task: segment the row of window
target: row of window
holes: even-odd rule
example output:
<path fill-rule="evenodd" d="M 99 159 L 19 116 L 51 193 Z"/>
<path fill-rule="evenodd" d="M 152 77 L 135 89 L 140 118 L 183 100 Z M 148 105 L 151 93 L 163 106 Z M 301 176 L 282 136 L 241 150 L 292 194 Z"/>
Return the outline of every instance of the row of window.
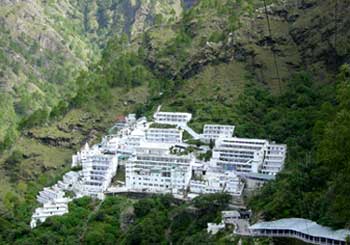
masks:
<path fill-rule="evenodd" d="M 268 142 L 264 141 L 248 141 L 232 140 L 224 140 L 223 142 L 227 143 L 236 144 L 249 144 L 249 145 L 253 144 L 257 145 L 261 145 L 261 146 L 266 144 Z"/>
<path fill-rule="evenodd" d="M 144 183 L 138 182 L 133 182 L 133 185 L 145 186 L 149 186 L 162 187 L 169 188 L 169 185 L 165 185 L 161 184 L 157 185 L 159 184 Z"/>
<path fill-rule="evenodd" d="M 224 148 L 241 149 L 249 149 L 254 150 L 256 151 L 261 150 L 262 147 L 258 146 L 250 146 L 246 145 L 230 144 L 221 144 L 215 148 Z"/>
<path fill-rule="evenodd" d="M 172 157 L 161 157 L 143 156 L 137 156 L 137 160 L 149 161 L 160 162 L 165 162 L 182 163 L 190 163 L 191 161 L 192 160 L 188 158 Z"/>
<path fill-rule="evenodd" d="M 291 230 L 260 230 L 261 235 L 262 234 L 270 235 L 287 235 L 297 237 L 303 239 L 305 239 L 309 241 L 320 242 L 323 244 L 336 244 L 338 245 L 343 244 L 347 244 L 343 241 L 335 240 L 327 238 L 321 237 L 317 237 L 302 233 L 303 232 L 299 232 Z"/>

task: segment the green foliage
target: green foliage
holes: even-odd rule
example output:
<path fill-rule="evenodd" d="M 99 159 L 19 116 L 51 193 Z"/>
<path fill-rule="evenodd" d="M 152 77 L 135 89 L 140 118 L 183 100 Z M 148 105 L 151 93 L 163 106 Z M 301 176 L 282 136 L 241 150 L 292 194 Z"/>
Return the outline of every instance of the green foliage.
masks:
<path fill-rule="evenodd" d="M 103 53 L 101 61 L 95 66 L 97 68 L 87 72 L 81 72 L 81 73 L 77 80 L 78 91 L 72 101 L 72 106 L 79 107 L 83 107 L 87 110 L 93 104 L 98 104 L 106 106 L 111 104 L 112 98 L 111 89 L 115 87 L 123 88 L 127 91 L 133 88 L 146 84 L 156 84 L 156 87 L 150 85 L 150 91 L 152 94 L 157 92 L 161 89 L 163 82 L 162 80 L 158 80 L 147 67 L 143 64 L 143 60 L 141 54 L 125 51 L 129 41 L 124 34 L 123 36 L 113 38 L 109 41 L 107 46 Z"/>
<path fill-rule="evenodd" d="M 11 182 L 15 182 L 17 179 L 17 175 L 20 170 L 20 164 L 21 162 L 24 158 L 23 153 L 17 150 L 16 150 L 12 152 L 12 153 L 5 161 L 5 165 L 4 167 L 6 171 L 8 177 L 10 177 L 11 181 Z"/>
<path fill-rule="evenodd" d="M 57 119 L 58 117 L 63 115 L 68 112 L 69 108 L 69 104 L 68 103 L 64 101 L 60 101 L 57 105 L 53 107 L 51 111 L 49 117 L 50 115 L 50 119 Z"/>
<path fill-rule="evenodd" d="M 6 132 L 5 136 L 2 142 L 0 140 L 0 152 L 10 148 L 13 144 L 17 138 L 18 134 L 17 130 L 15 128 L 11 127 L 7 129 Z"/>
<path fill-rule="evenodd" d="M 24 234 L 18 234 L 18 237 L 16 239 L 16 244 L 36 244 L 40 243 L 49 244 L 62 244 L 66 241 L 72 244 L 80 243 L 80 238 L 79 236 L 83 231 L 85 221 L 95 205 L 93 200 L 85 197 L 74 201 L 69 205 L 70 212 L 66 215 L 62 216 L 50 217 L 46 222 L 35 229 L 31 232 L 27 232 Z"/>
<path fill-rule="evenodd" d="M 263 135 L 271 135 L 275 133 L 277 140 L 288 143 L 289 149 L 289 159 L 285 170 L 278 176 L 276 180 L 264 186 L 261 192 L 249 204 L 257 211 L 261 211 L 267 219 L 287 217 L 303 217 L 317 221 L 322 224 L 338 228 L 349 227 L 350 213 L 346 207 L 350 201 L 350 188 L 349 169 L 350 163 L 346 153 L 350 150 L 348 143 L 350 139 L 349 95 L 350 91 L 349 67 L 345 65 L 339 75 L 336 93 L 333 86 L 314 88 L 309 80 L 305 80 L 304 76 L 293 79 L 285 94 L 278 98 L 278 104 L 271 104 L 265 99 L 264 106 L 253 108 L 249 106 L 245 107 L 251 123 L 260 121 L 260 125 L 264 125 L 259 132 Z M 264 124 L 266 119 L 273 119 L 272 123 Z M 246 129 L 254 127 L 250 125 Z M 257 110 L 261 113 L 256 114 Z"/>
<path fill-rule="evenodd" d="M 49 115 L 49 111 L 46 109 L 39 109 L 32 114 L 26 118 L 22 119 L 22 120 L 19 125 L 20 129 L 27 128 L 29 128 L 42 125 L 48 121 Z"/>
<path fill-rule="evenodd" d="M 217 32 L 213 32 L 210 36 L 208 40 L 209 42 L 213 42 L 217 43 L 221 41 L 224 41 L 225 37 L 224 33 Z"/>
<path fill-rule="evenodd" d="M 213 194 L 194 199 L 191 203 L 184 203 L 168 195 L 155 196 L 131 202 L 131 200 L 121 197 L 107 197 L 98 210 L 98 202 L 86 197 L 75 200 L 69 205 L 69 213 L 62 216 L 51 217 L 32 231 L 24 224 L 18 225 L 14 228 L 8 227 L 4 230 L 11 229 L 10 233 L 0 233 L 7 243 L 14 242 L 17 244 L 78 244 L 167 244 L 171 243 L 176 244 L 198 244 L 204 241 L 213 242 L 222 237 L 210 237 L 206 231 L 207 222 L 215 221 L 221 219 L 221 211 L 227 208 L 230 197 L 224 194 Z M 7 223 L 0 220 L 0 226 Z M 8 199 L 15 198 L 10 193 Z"/>
<path fill-rule="evenodd" d="M 199 157 L 200 160 L 209 161 L 212 157 L 212 151 L 210 150 L 205 153 L 200 154 Z"/>

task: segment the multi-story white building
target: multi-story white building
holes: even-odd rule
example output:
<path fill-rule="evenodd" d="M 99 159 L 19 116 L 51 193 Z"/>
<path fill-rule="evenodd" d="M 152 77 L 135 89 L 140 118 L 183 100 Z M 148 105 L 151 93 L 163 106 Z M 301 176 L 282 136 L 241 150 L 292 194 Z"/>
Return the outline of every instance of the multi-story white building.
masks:
<path fill-rule="evenodd" d="M 274 175 L 283 168 L 286 152 L 286 145 L 270 144 L 267 140 L 238 138 L 219 138 L 216 142 L 213 152 L 213 156 L 212 160 L 219 166 L 221 166 L 225 169 L 229 170 L 233 170 L 239 173 L 247 173 L 251 172 L 256 173 L 262 173 L 270 175 Z"/>
<path fill-rule="evenodd" d="M 135 128 L 127 138 L 125 144 L 128 146 L 132 148 L 138 147 L 145 141 L 146 133 L 144 129 Z"/>
<path fill-rule="evenodd" d="M 82 161 L 87 159 L 87 157 L 92 156 L 100 152 L 97 146 L 93 146 L 91 149 L 88 143 L 86 143 L 81 149 L 81 151 L 76 154 L 72 156 L 72 167 L 82 166 L 81 165 Z"/>
<path fill-rule="evenodd" d="M 107 135 L 103 137 L 101 142 L 100 147 L 103 152 L 114 153 L 116 153 L 119 145 L 120 143 L 121 137 L 120 137 L 117 135 Z"/>
<path fill-rule="evenodd" d="M 260 172 L 264 174 L 275 175 L 280 171 L 282 170 L 283 164 L 286 158 L 286 145 L 276 144 L 271 143 L 267 145 L 267 148 L 265 152 L 265 156 L 263 164 L 261 168 Z"/>
<path fill-rule="evenodd" d="M 215 140 L 219 138 L 220 137 L 225 138 L 231 138 L 234 132 L 235 126 L 231 125 L 220 125 L 206 124 L 203 129 L 202 140 L 208 142 L 211 140 Z"/>
<path fill-rule="evenodd" d="M 67 198 L 59 198 L 44 204 L 43 207 L 37 208 L 32 216 L 31 222 L 30 224 L 31 228 L 35 228 L 37 225 L 37 221 L 44 222 L 48 217 L 55 216 L 59 216 L 68 213 L 68 202 L 71 200 Z"/>
<path fill-rule="evenodd" d="M 230 171 L 225 171 L 221 168 L 212 168 L 210 167 L 201 175 L 196 179 L 192 179 L 190 183 L 190 193 L 202 194 L 226 192 L 234 196 L 239 196 L 243 193 L 244 184 L 240 178 L 234 172 Z"/>
<path fill-rule="evenodd" d="M 186 191 L 191 177 L 192 164 L 194 163 L 195 159 L 192 155 L 183 156 L 173 155 L 169 153 L 168 149 L 156 147 L 151 147 L 147 147 L 139 148 L 136 153 L 129 161 L 126 165 L 126 187 L 130 189 L 153 192 L 168 192 L 177 193 Z"/>
<path fill-rule="evenodd" d="M 181 143 L 182 141 L 182 130 L 181 130 L 174 128 L 150 128 L 146 130 L 146 141 L 149 142 L 161 143 L 170 144 Z"/>
<path fill-rule="evenodd" d="M 105 155 L 100 153 L 92 156 L 88 156 L 82 163 L 82 188 L 81 192 L 87 195 L 100 198 L 102 193 L 106 190 L 110 183 L 113 177 L 116 173 L 117 168 L 118 160 L 117 156 L 113 155 Z"/>
<path fill-rule="evenodd" d="M 182 125 L 188 123 L 191 119 L 192 118 L 192 114 L 188 113 L 174 112 L 156 112 L 154 115 L 154 119 L 156 123 L 165 124 L 178 125 Z"/>
<path fill-rule="evenodd" d="M 63 176 L 63 180 L 59 180 L 55 186 L 57 186 L 60 190 L 67 191 L 73 191 L 74 184 L 75 185 L 78 181 L 80 176 L 80 172 L 71 171 L 69 172 L 68 172 Z"/>
<path fill-rule="evenodd" d="M 54 187 L 47 187 L 42 190 L 42 192 L 41 190 L 37 196 L 37 201 L 42 204 L 43 204 L 47 203 L 56 199 L 60 199 L 64 197 L 65 193 L 59 188 L 56 186 L 52 186 Z"/>

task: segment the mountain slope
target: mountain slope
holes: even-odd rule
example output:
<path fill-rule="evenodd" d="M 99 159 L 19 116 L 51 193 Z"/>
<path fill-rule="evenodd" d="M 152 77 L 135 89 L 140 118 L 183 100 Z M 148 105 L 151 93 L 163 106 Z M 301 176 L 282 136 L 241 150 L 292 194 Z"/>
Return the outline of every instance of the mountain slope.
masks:
<path fill-rule="evenodd" d="M 277 179 L 262 190 L 262 194 L 249 202 L 257 213 L 268 219 L 293 216 L 306 217 L 334 227 L 346 227 L 349 215 L 346 208 L 350 194 L 346 187 L 348 182 L 347 175 L 337 173 L 348 173 L 347 153 L 347 127 L 341 128 L 348 122 L 347 113 L 337 106 L 347 104 L 346 92 L 336 96 L 335 78 L 341 64 L 350 59 L 346 40 L 349 36 L 349 26 L 348 5 L 338 0 L 337 19 L 333 15 L 335 7 L 334 1 L 303 1 L 297 4 L 293 1 L 278 1 L 267 8 L 272 34 L 269 34 L 265 10 L 260 1 L 202 0 L 183 14 L 182 18 L 174 23 L 157 23 L 139 35 L 132 37 L 133 42 L 129 45 L 124 38 L 112 38 L 102 54 L 101 60 L 80 75 L 76 81 L 77 92 L 69 103 L 70 109 L 68 113 L 59 113 L 56 119 L 48 125 L 29 128 L 24 131 L 15 150 L 20 151 L 19 158 L 15 151 L 5 153 L 1 161 L 2 175 L 16 174 L 11 178 L 5 178 L 1 196 L 5 212 L 10 211 L 5 220 L 14 222 L 27 221 L 34 202 L 35 190 L 16 187 L 30 181 L 35 182 L 47 169 L 53 177 L 65 169 L 59 162 L 51 162 L 46 157 L 58 155 L 64 159 L 83 142 L 96 140 L 114 120 L 117 115 L 134 111 L 140 114 L 150 114 L 161 103 L 165 109 L 193 112 L 196 123 L 192 126 L 199 131 L 204 122 L 231 123 L 236 125 L 237 135 L 248 137 L 262 137 L 288 144 L 289 152 L 286 168 Z M 24 172 L 8 169 L 4 163 L 13 161 L 23 166 L 27 165 Z M 346 87 L 348 82 L 347 70 L 343 67 L 342 77 L 336 81 Z M 327 148 L 335 150 L 338 146 L 343 146 L 334 160 Z M 339 162 L 338 172 L 330 175 L 334 161 Z M 332 143 L 338 128 L 344 137 Z M 26 146 L 29 142 L 43 146 L 35 149 Z M 14 212 L 18 207 L 23 208 L 25 216 Z M 333 112 L 339 112 L 338 120 L 332 121 Z M 32 171 L 28 168 L 37 162 L 38 166 Z M 35 189 L 50 182 L 42 181 Z M 104 30 L 100 36 L 107 35 L 108 31 Z M 323 204 L 322 209 L 317 208 L 319 203 Z M 326 128 L 327 120 L 332 120 Z"/>
<path fill-rule="evenodd" d="M 147 86 L 140 86 L 129 93 L 125 88 L 113 88 L 112 93 L 116 95 L 111 102 L 112 108 L 104 113 L 96 112 L 101 105 L 93 105 L 89 109 L 83 108 L 72 109 L 70 101 L 77 91 L 76 77 L 100 59 L 100 51 L 112 35 L 118 36 L 126 33 L 132 37 L 132 29 L 142 31 L 155 23 L 156 15 L 161 14 L 163 19 L 172 22 L 182 11 L 181 1 L 163 1 L 159 3 L 152 1 L 107 1 L 109 10 L 96 6 L 102 1 L 35 1 L 13 1 L 1 0 L 0 5 L 0 19 L 1 23 L 0 52 L 0 170 L 1 181 L 0 196 L 0 224 L 5 219 L 16 223 L 27 222 L 30 214 L 36 204 L 35 195 L 42 187 L 50 184 L 67 169 L 70 163 L 71 155 L 83 142 L 95 140 L 112 123 L 115 116 L 133 110 L 133 103 L 143 103 L 148 95 Z M 107 13 L 118 17 L 112 18 L 107 26 L 97 20 Z M 147 22 L 141 27 L 137 25 L 143 15 L 147 16 Z M 123 27 L 116 27 L 119 22 Z M 61 115 L 67 113 L 62 120 Z M 132 7 L 132 12 L 126 11 Z M 84 22 L 88 19 L 89 23 Z"/>
<path fill-rule="evenodd" d="M 0 104 L 0 140 L 3 149 L 12 144 L 17 134 L 17 126 L 23 120 L 28 120 L 36 112 L 46 118 L 50 112 L 56 106 L 60 106 L 58 102 L 66 100 L 72 96 L 76 88 L 74 81 L 78 73 L 82 70 L 86 70 L 88 65 L 96 62 L 99 58 L 101 48 L 105 46 L 109 36 L 127 34 L 131 39 L 157 22 L 166 22 L 170 23 L 177 20 L 182 12 L 182 4 L 181 0 L 160 2 L 150 1 L 96 1 L 92 0 L 80 1 L 67 0 L 61 1 L 40 1 L 36 0 L 24 1 L 9 1 L 1 0 L 0 5 L 1 20 L 0 57 L 0 90 L 2 97 Z"/>
<path fill-rule="evenodd" d="M 77 12 L 68 1 L 60 1 L 60 5 L 52 3 L 48 4 L 38 1 L 2 1 L 0 6 L 2 27 L 1 44 L 1 58 L 0 62 L 1 70 L 1 94 L 7 99 L 1 101 L 2 106 L 0 110 L 4 116 L 0 124 L 0 140 L 9 145 L 13 139 L 14 132 L 20 119 L 30 116 L 34 112 L 40 109 L 48 110 L 55 105 L 75 87 L 72 81 L 79 70 L 86 69 L 88 60 L 93 61 L 93 57 L 97 54 L 94 50 L 93 46 L 83 34 Z M 11 120 L 11 124 L 6 121 Z"/>
<path fill-rule="evenodd" d="M 340 1 L 336 6 L 335 2 L 323 1 L 305 1 L 298 3 L 291 1 L 273 1 L 277 4 L 268 5 L 266 12 L 260 1 L 249 1 L 238 4 L 234 1 L 202 1 L 194 8 L 186 13 L 182 24 L 170 27 L 153 28 L 149 33 L 152 43 L 147 37 L 144 42 L 149 51 L 148 61 L 153 67 L 161 72 L 166 73 L 169 77 L 184 78 L 191 76 L 207 64 L 218 62 L 227 62 L 235 60 L 246 65 L 248 72 L 252 73 L 257 81 L 267 84 L 273 91 L 278 89 L 278 76 L 274 62 L 274 55 L 276 55 L 277 66 L 283 87 L 283 80 L 288 79 L 293 71 L 308 70 L 323 81 L 330 81 L 336 72 L 336 67 L 349 59 L 349 46 L 345 41 L 348 37 L 349 18 L 345 15 L 349 7 L 344 1 Z M 267 13 L 271 31 L 271 37 L 268 28 L 266 13 Z M 167 34 L 175 30 L 179 34 L 175 36 Z M 336 8 L 337 14 L 336 19 L 333 15 Z M 165 54 L 166 50 L 170 50 L 167 56 Z"/>
<path fill-rule="evenodd" d="M 174 91 L 161 100 L 165 109 L 189 111 L 193 113 L 196 124 L 192 125 L 199 131 L 205 122 L 232 123 L 236 125 L 236 135 L 247 137 L 260 137 L 287 144 L 289 149 L 286 168 L 275 181 L 266 186 L 259 195 L 249 202 L 259 216 L 268 219 L 288 217 L 304 217 L 335 228 L 349 227 L 349 213 L 346 206 L 350 201 L 349 183 L 347 178 L 349 165 L 347 158 L 348 119 L 344 108 L 339 108 L 339 104 L 346 104 L 349 82 L 347 65 L 338 73 L 341 65 L 348 62 L 350 57 L 349 47 L 345 40 L 349 38 L 350 21 L 347 12 L 350 6 L 343 1 L 304 1 L 300 3 L 293 1 L 283 1 L 268 6 L 266 12 L 263 6 L 244 3 L 238 6 L 229 1 L 225 2 L 217 1 L 210 2 L 203 1 L 185 15 L 182 23 L 176 26 L 174 36 L 165 42 L 159 39 L 166 30 L 163 28 L 150 30 L 150 38 L 144 40 L 147 56 L 146 61 L 157 72 L 177 81 Z M 225 12 L 228 6 L 235 6 L 236 14 L 231 10 Z M 271 32 L 270 36 L 266 13 L 267 11 Z M 252 6 L 258 8 L 254 11 L 249 11 Z M 334 170 L 335 165 L 339 167 L 338 171 Z M 335 137 L 339 131 L 342 136 Z M 335 87 L 341 86 L 341 91 Z M 229 21 L 236 18 L 236 22 Z M 170 53 L 163 53 L 170 49 Z"/>

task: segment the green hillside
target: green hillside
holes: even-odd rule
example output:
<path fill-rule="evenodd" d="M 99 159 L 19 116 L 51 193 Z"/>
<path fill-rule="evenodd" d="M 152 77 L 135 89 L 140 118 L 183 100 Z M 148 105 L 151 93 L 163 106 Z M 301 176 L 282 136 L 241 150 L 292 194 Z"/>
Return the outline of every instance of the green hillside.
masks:
<path fill-rule="evenodd" d="M 0 134 L 1 150 L 11 146 L 26 120 L 38 116 L 47 117 L 50 112 L 65 105 L 59 102 L 69 100 L 77 90 L 75 80 L 80 71 L 85 70 L 100 59 L 100 53 L 111 36 L 119 36 L 125 34 L 132 39 L 156 23 L 172 23 L 178 19 L 183 10 L 181 1 L 163 1 L 159 4 L 155 1 L 128 0 L 118 1 L 97 1 L 93 0 L 79 1 L 66 0 L 62 1 L 42 1 L 32 0 L 16 2 L 6 1 L 0 3 L 1 24 L 0 51 L 0 91 L 1 95 L 0 106 Z"/>
<path fill-rule="evenodd" d="M 304 217 L 335 228 L 349 227 L 350 214 L 347 207 L 350 201 L 349 158 L 349 97 L 350 69 L 348 63 L 350 55 L 348 42 L 350 21 L 344 1 L 268 1 L 266 12 L 262 1 L 202 0 L 184 12 L 179 1 L 168 1 L 160 6 L 156 1 L 112 1 L 96 1 L 50 1 L 40 9 L 51 16 L 38 19 L 47 21 L 51 18 L 64 18 L 52 23 L 51 28 L 62 37 L 51 41 L 41 41 L 46 45 L 58 43 L 51 60 L 47 54 L 41 56 L 40 44 L 37 51 L 29 51 L 28 46 L 19 36 L 11 36 L 16 28 L 10 26 L 1 39 L 1 47 L 8 47 L 13 40 L 19 43 L 18 53 L 28 52 L 31 59 L 44 57 L 42 67 L 26 60 L 15 73 L 15 63 L 0 62 L 5 79 L 1 78 L 0 127 L 4 150 L 0 157 L 0 225 L 2 238 L 9 243 L 21 238 L 18 243 L 27 244 L 38 242 L 47 243 L 49 237 L 54 237 L 54 243 L 63 243 L 64 236 L 71 236 L 69 229 L 79 230 L 90 214 L 94 217 L 84 232 L 82 243 L 97 242 L 106 235 L 110 241 L 126 241 L 130 238 L 140 243 L 142 239 L 135 234 L 149 234 L 148 226 L 157 221 L 157 240 L 144 240 L 144 244 L 173 241 L 178 244 L 192 244 L 178 238 L 186 236 L 197 239 L 204 234 L 202 225 L 188 221 L 194 217 L 185 210 L 192 207 L 166 206 L 158 198 L 151 199 L 150 210 L 142 219 L 135 218 L 127 230 L 110 231 L 119 225 L 121 207 L 130 206 L 133 201 L 113 199 L 108 203 L 104 214 L 97 215 L 92 211 L 96 205 L 92 200 L 79 200 L 73 204 L 74 211 L 68 215 L 51 219 L 32 232 L 25 228 L 35 207 L 35 195 L 40 188 L 54 182 L 68 167 L 72 153 L 86 141 L 96 142 L 115 121 L 116 116 L 132 112 L 149 115 L 162 103 L 164 109 L 192 112 L 195 123 L 191 125 L 198 132 L 205 122 L 236 124 L 236 135 L 244 137 L 261 137 L 289 145 L 286 168 L 273 180 L 246 201 L 255 213 L 254 219 L 263 218 L 268 220 L 285 217 Z M 21 15 L 21 4 L 0 5 L 0 11 L 8 11 L 8 21 Z M 173 215 L 189 222 L 186 226 L 179 225 Z M 159 219 L 151 220 L 157 209 L 162 211 Z M 226 242 L 225 233 L 212 240 Z M 247 244 L 263 244 L 267 241 L 247 241 Z M 0 57 L 15 59 L 8 52 Z M 118 211 L 116 221 L 110 216 Z M 124 18 L 138 16 L 132 21 Z M 41 29 L 36 33 L 46 33 Z M 0 49 L 1 53 L 10 49 Z"/>

